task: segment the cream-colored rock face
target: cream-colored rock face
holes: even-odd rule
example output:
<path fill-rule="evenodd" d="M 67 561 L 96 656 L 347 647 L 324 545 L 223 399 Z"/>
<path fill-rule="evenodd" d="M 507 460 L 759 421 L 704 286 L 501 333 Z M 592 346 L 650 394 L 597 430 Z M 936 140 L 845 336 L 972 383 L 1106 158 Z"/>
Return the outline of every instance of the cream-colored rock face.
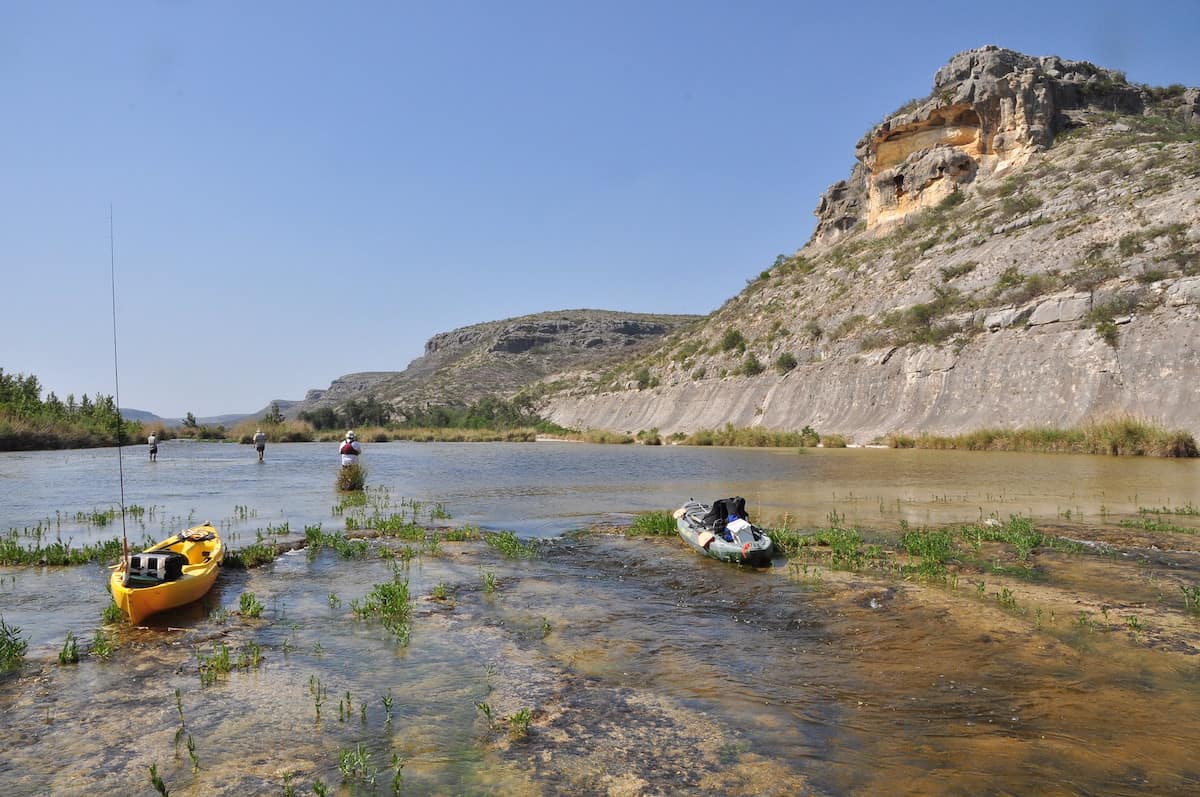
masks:
<path fill-rule="evenodd" d="M 980 175 L 990 175 L 1025 163 L 1036 149 L 1031 122 L 1023 105 L 1010 99 L 1001 104 L 999 124 L 995 129 L 989 129 L 969 105 L 949 106 L 939 110 L 924 120 L 892 128 L 878 135 L 869 145 L 864 162 L 869 171 L 866 208 L 868 230 L 903 220 L 907 216 L 937 204 L 956 190 L 959 184 Z M 968 156 L 976 164 L 973 170 L 961 170 L 959 174 L 934 175 L 926 182 L 914 186 L 910 181 L 891 181 L 885 178 L 886 171 L 902 169 L 908 161 L 939 147 L 950 147 Z"/>

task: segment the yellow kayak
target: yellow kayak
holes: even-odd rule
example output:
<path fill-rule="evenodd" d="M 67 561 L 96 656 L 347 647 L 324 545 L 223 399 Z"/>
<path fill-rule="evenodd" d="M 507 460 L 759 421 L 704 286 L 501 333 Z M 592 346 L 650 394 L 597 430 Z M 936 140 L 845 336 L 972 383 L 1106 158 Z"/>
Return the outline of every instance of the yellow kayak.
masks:
<path fill-rule="evenodd" d="M 114 570 L 110 577 L 110 590 L 115 602 L 125 613 L 133 624 L 139 623 L 147 616 L 192 602 L 204 596 L 215 581 L 225 549 L 215 527 L 206 523 L 185 530 L 138 553 L 129 554 Z"/>

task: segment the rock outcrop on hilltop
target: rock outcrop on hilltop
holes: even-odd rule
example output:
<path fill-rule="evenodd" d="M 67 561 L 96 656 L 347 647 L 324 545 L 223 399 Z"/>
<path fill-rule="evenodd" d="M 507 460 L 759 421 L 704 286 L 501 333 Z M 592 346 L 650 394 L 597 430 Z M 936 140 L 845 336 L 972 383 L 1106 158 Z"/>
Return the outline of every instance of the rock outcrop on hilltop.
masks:
<path fill-rule="evenodd" d="M 564 310 L 477 324 L 434 335 L 425 345 L 423 355 L 412 361 L 404 371 L 383 371 L 348 374 L 333 381 L 327 390 L 309 390 L 305 399 L 287 410 L 289 418 L 325 406 L 336 408 L 351 400 L 375 399 L 398 408 L 469 403 L 490 395 L 508 397 L 557 372 L 576 371 L 576 378 L 657 346 L 666 335 L 701 321 L 699 316 L 642 314 L 595 310 Z"/>
<path fill-rule="evenodd" d="M 936 74 L 931 95 L 891 115 L 858 142 L 854 171 L 820 198 L 817 229 L 805 248 L 784 257 L 698 327 L 625 365 L 614 377 L 577 385 L 551 398 L 545 412 L 563 426 L 635 432 L 653 427 L 665 434 L 731 425 L 795 430 L 808 426 L 864 443 L 891 432 L 953 434 L 986 427 L 1067 426 L 1113 414 L 1129 414 L 1200 435 L 1200 90 L 1176 86 L 1160 89 L 1131 84 L 1120 74 L 1090 64 L 987 47 L 958 54 Z"/>
<path fill-rule="evenodd" d="M 991 46 L 956 54 L 935 76 L 931 95 L 894 113 L 864 136 L 855 147 L 857 163 L 850 178 L 831 186 L 820 201 L 814 239 L 829 243 L 863 221 L 871 229 L 935 205 L 963 185 L 1022 166 L 1037 152 L 1050 148 L 1059 134 L 1082 123 L 1088 113 L 1103 112 L 1125 115 L 1143 115 L 1156 102 L 1150 89 L 1129 84 L 1121 74 L 1085 62 L 1067 61 L 1057 57 L 1033 57 Z M 1200 90 L 1179 91 L 1173 116 L 1185 121 L 1200 122 Z"/>

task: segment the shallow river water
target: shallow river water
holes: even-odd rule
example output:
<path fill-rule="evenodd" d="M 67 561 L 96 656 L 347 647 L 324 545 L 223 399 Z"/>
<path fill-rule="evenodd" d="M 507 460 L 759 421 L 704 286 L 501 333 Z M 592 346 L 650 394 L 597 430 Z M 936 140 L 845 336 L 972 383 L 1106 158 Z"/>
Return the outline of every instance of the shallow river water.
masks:
<path fill-rule="evenodd" d="M 513 557 L 479 540 L 425 546 L 410 560 L 379 555 L 404 548 L 403 540 L 375 540 L 363 559 L 298 549 L 251 570 L 225 569 L 206 601 L 150 619 L 146 628 L 109 627 L 118 647 L 107 659 L 88 650 L 108 599 L 104 567 L 0 567 L 0 616 L 30 643 L 23 670 L 0 679 L 0 795 L 152 794 L 151 765 L 172 794 L 355 794 L 674 795 L 1194 794 L 1200 792 L 1200 618 L 1188 596 L 1200 597 L 1200 463 L 1096 457 L 877 450 L 744 450 L 567 444 L 368 444 L 368 486 L 448 512 L 430 524 L 515 531 L 533 555 Z M 852 525 L 887 548 L 899 529 L 1026 516 L 1048 533 L 1085 543 L 1082 552 L 1038 551 L 1034 578 L 1007 578 L 999 548 L 980 548 L 996 569 L 929 584 L 908 573 L 835 569 L 818 556 L 754 571 L 700 558 L 674 537 L 631 537 L 613 532 L 640 512 L 742 494 L 756 522 L 805 529 Z M 301 540 L 305 526 L 341 531 L 334 445 L 269 445 L 262 465 L 247 446 L 171 441 L 152 464 L 137 447 L 123 453 L 125 502 L 147 510 L 126 522 L 132 543 L 212 519 L 235 549 L 256 539 Z M 0 530 L 83 544 L 120 535 L 120 526 L 76 518 L 118 504 L 117 455 L 112 450 L 0 454 Z M 350 606 L 393 578 L 406 580 L 415 605 L 407 640 L 355 615 Z M 244 663 L 206 683 L 201 664 L 223 648 Z M 57 663 L 67 632 L 82 640 L 79 664 Z M 236 614 L 245 591 L 266 606 L 260 619 Z"/>

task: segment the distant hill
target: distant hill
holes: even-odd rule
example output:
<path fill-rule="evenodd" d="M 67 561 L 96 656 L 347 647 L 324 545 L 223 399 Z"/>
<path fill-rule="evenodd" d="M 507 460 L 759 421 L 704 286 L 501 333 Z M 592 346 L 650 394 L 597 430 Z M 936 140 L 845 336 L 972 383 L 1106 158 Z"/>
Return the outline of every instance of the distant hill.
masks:
<path fill-rule="evenodd" d="M 266 407 L 256 413 L 237 413 L 214 416 L 197 417 L 196 421 L 202 425 L 230 427 L 247 418 L 256 418 L 264 416 L 269 410 L 270 402 Z M 148 411 L 126 408 L 120 410 L 123 419 L 146 423 L 161 423 L 166 426 L 174 427 L 182 425 L 185 419 L 181 418 L 162 417 Z M 280 410 L 285 415 L 289 408 L 298 402 L 287 400 L 276 400 Z"/>
<path fill-rule="evenodd" d="M 412 361 L 405 370 L 365 372 L 343 375 L 324 390 L 310 390 L 303 401 L 279 407 L 288 418 L 325 406 L 336 408 L 352 399 L 362 400 L 370 396 L 399 408 L 473 402 L 488 395 L 511 396 L 553 375 L 569 372 L 572 383 L 593 377 L 615 364 L 660 345 L 667 336 L 700 322 L 701 316 L 646 314 L 584 309 L 547 312 L 469 326 L 436 335 L 425 344 L 424 355 Z"/>

